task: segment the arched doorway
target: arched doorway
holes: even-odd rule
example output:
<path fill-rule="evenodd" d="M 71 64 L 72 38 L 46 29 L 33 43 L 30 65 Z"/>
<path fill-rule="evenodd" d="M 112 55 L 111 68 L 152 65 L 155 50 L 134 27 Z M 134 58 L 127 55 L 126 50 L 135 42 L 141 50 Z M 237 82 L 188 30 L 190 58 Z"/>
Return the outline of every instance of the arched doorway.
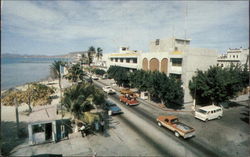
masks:
<path fill-rule="evenodd" d="M 161 61 L 161 72 L 164 72 L 166 75 L 168 71 L 168 59 L 167 58 L 163 58 Z"/>
<path fill-rule="evenodd" d="M 142 64 L 142 69 L 146 71 L 148 70 L 148 59 L 146 58 L 144 58 Z"/>
<path fill-rule="evenodd" d="M 159 71 L 159 60 L 155 58 L 152 58 L 150 61 L 150 71 Z"/>

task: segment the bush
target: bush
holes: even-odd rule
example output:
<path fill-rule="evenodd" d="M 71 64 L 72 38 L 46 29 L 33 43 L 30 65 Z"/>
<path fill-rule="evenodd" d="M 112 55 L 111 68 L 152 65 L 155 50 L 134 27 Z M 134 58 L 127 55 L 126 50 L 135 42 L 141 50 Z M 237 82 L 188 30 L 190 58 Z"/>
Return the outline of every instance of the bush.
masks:
<path fill-rule="evenodd" d="M 100 115 L 96 113 L 84 112 L 83 116 L 81 120 L 85 122 L 85 123 L 92 124 L 96 121 L 100 121 Z"/>

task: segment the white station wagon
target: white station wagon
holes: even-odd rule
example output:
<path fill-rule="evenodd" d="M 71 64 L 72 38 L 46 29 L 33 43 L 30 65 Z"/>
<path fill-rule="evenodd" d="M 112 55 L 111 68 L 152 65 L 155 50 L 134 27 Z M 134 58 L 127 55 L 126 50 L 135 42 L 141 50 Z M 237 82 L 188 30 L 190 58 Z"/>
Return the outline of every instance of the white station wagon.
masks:
<path fill-rule="evenodd" d="M 207 106 L 199 108 L 196 112 L 195 110 L 195 118 L 199 119 L 206 122 L 209 120 L 215 119 L 219 119 L 222 118 L 223 112 L 222 107 L 217 106 L 213 105 L 209 105 L 211 106 Z"/>

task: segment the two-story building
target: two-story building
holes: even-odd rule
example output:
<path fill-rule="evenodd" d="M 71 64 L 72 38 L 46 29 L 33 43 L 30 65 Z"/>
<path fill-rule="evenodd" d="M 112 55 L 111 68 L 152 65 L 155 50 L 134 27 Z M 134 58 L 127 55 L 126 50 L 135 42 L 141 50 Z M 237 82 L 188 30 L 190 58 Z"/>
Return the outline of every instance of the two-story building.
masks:
<path fill-rule="evenodd" d="M 131 51 L 126 47 L 121 47 L 119 53 L 108 54 L 107 61 L 107 67 L 114 65 L 120 66 L 128 68 L 132 70 L 141 69 L 148 71 L 158 71 L 166 73 L 169 77 L 170 75 L 174 76 L 178 79 L 181 79 L 183 83 L 184 95 L 184 103 L 191 103 L 193 100 L 190 94 L 188 86 L 189 82 L 194 75 L 197 69 L 202 70 L 206 70 L 212 65 L 216 65 L 217 51 L 204 48 L 194 48 L 190 47 L 190 39 L 170 38 L 165 39 L 157 39 L 150 42 L 149 47 L 149 53 L 144 53 L 136 51 Z"/>

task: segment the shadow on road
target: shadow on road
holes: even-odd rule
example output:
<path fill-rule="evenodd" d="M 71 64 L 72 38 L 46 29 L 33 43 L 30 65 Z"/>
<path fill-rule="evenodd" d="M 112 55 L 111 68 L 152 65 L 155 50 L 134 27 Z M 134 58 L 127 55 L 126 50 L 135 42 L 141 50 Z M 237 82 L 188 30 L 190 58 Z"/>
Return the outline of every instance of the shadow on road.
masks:
<path fill-rule="evenodd" d="M 27 123 L 21 122 L 19 124 L 19 137 L 18 139 L 17 132 L 17 127 L 15 122 L 9 121 L 2 121 L 1 124 L 1 135 L 2 135 L 1 139 L 2 145 L 1 149 L 2 155 L 7 156 L 12 150 L 12 149 L 21 144 L 25 142 L 25 140 L 27 137 L 28 136 Z"/>
<path fill-rule="evenodd" d="M 243 116 L 240 118 L 243 122 L 244 122 L 248 124 L 250 124 L 249 122 L 249 118 L 250 114 L 249 106 L 245 106 L 245 107 L 240 114 Z"/>

